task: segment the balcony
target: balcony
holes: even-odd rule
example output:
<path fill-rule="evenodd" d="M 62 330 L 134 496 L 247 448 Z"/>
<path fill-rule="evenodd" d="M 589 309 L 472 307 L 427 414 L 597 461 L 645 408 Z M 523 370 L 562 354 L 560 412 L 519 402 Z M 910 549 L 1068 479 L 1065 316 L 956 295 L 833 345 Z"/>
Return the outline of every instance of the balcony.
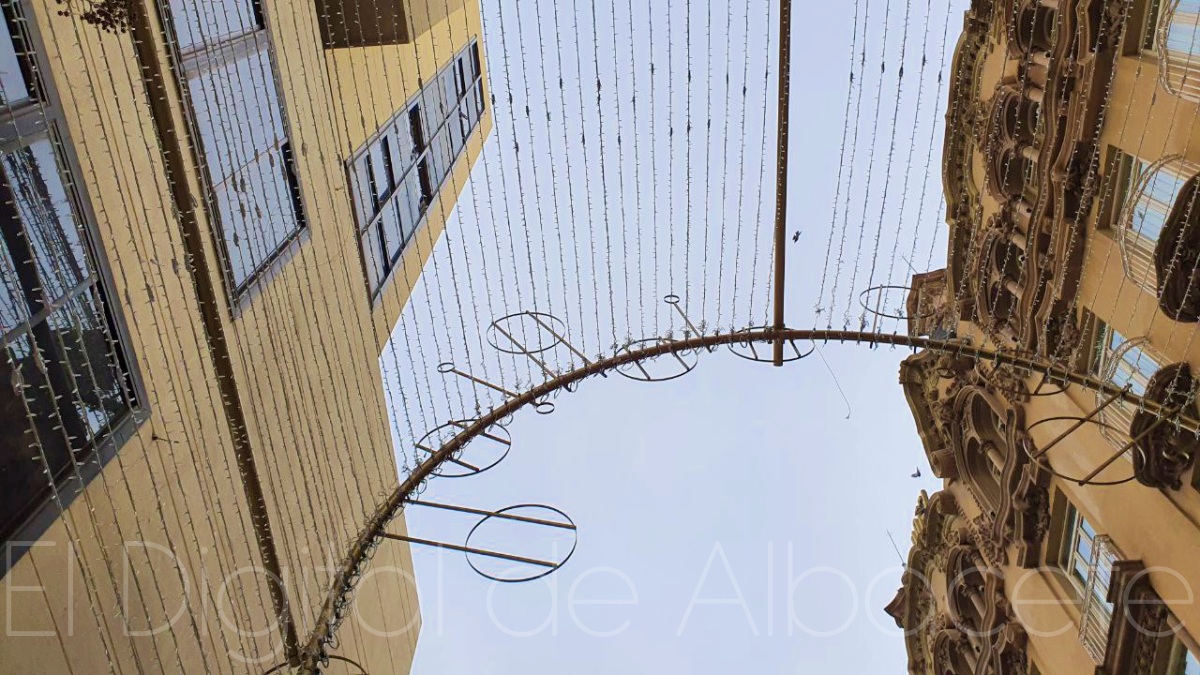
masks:
<path fill-rule="evenodd" d="M 1126 560 L 1107 535 L 1095 536 L 1081 614 L 1079 640 L 1096 665 L 1096 675 L 1152 675 L 1158 672 L 1153 666 L 1166 660 L 1174 645 L 1167 606 L 1159 597 L 1151 585 L 1145 566 L 1139 560 Z"/>
<path fill-rule="evenodd" d="M 1164 0 L 1155 38 L 1160 66 L 1160 80 L 1165 89 L 1174 95 L 1193 101 L 1200 101 L 1200 23 L 1200 0 Z"/>
<path fill-rule="evenodd" d="M 1081 643 L 1097 665 L 1104 664 L 1113 616 L 1113 603 L 1109 600 L 1113 568 L 1121 556 L 1110 538 L 1106 534 L 1095 537 L 1083 597 L 1079 637 Z"/>

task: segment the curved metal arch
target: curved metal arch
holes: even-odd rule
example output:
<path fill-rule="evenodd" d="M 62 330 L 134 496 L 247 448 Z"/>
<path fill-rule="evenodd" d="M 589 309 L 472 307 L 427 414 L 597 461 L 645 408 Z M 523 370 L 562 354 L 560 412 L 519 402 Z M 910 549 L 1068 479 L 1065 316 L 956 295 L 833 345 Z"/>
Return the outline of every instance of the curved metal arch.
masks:
<path fill-rule="evenodd" d="M 377 509 L 348 552 L 337 572 L 314 629 L 300 654 L 301 668 L 314 673 L 325 652 L 325 648 L 340 624 L 355 581 L 360 577 L 384 530 L 399 513 L 410 496 L 420 490 L 436 469 L 467 443 L 497 422 L 548 396 L 591 377 L 605 374 L 621 366 L 664 355 L 750 341 L 769 343 L 788 341 L 830 341 L 889 345 L 929 350 L 1044 374 L 1046 380 L 1065 385 L 1075 385 L 1127 401 L 1153 414 L 1169 417 L 1180 428 L 1200 435 L 1200 421 L 1095 377 L 1031 356 L 976 346 L 953 340 L 849 330 L 767 328 L 755 331 L 741 331 L 691 337 L 678 340 L 656 342 L 640 349 L 622 351 L 565 373 L 510 398 L 483 415 L 445 444 L 417 467 Z"/>

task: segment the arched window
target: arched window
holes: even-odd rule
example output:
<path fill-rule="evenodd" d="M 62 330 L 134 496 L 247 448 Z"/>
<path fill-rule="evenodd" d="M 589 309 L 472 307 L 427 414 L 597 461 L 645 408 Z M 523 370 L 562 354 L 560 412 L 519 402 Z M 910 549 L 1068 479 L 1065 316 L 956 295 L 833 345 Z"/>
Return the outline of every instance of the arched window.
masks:
<path fill-rule="evenodd" d="M 1037 0 L 1026 0 L 1014 15 L 1010 11 L 1008 20 L 1010 49 L 1017 52 L 1014 56 L 1036 52 L 1045 52 L 1052 51 L 1056 42 L 1058 23 L 1058 15 L 1056 9 L 1043 4 Z"/>
<path fill-rule="evenodd" d="M 1200 172 L 1200 168 L 1177 156 L 1166 157 L 1153 163 L 1122 153 L 1116 160 L 1116 183 L 1121 199 L 1122 207 L 1117 225 L 1124 269 L 1127 276 L 1149 293 L 1158 295 L 1158 281 L 1155 269 L 1155 250 L 1163 230 L 1180 193 L 1189 180 Z"/>
<path fill-rule="evenodd" d="M 1156 32 L 1153 37 L 1160 61 L 1160 78 L 1164 87 L 1171 93 L 1193 101 L 1200 101 L 1200 0 L 1164 0 Z"/>
<path fill-rule="evenodd" d="M 1129 386 L 1131 393 L 1144 394 L 1151 377 L 1160 369 L 1165 361 L 1149 344 L 1145 338 L 1127 338 L 1111 327 L 1095 318 L 1095 357 L 1092 364 L 1092 372 L 1108 382 L 1121 387 Z M 1099 416 L 1102 432 L 1111 443 L 1118 447 L 1124 447 L 1130 440 L 1128 433 L 1137 410 L 1134 405 L 1118 400 L 1102 409 Z M 1103 404 L 1109 397 L 1097 393 L 1097 405 Z"/>
<path fill-rule="evenodd" d="M 1020 148 L 1014 145 L 1009 145 L 996 152 L 989 171 L 989 183 L 992 188 L 999 196 L 1011 199 L 1020 198 L 1033 189 L 1036 183 L 1035 179 L 1036 164 L 1023 154 Z"/>
<path fill-rule="evenodd" d="M 1000 507 L 1004 492 L 1003 475 L 1008 453 L 1005 423 L 1001 416 L 983 394 L 975 390 L 967 390 L 962 393 L 957 406 L 958 425 L 956 456 L 960 475 L 975 496 L 981 509 L 994 515 Z"/>

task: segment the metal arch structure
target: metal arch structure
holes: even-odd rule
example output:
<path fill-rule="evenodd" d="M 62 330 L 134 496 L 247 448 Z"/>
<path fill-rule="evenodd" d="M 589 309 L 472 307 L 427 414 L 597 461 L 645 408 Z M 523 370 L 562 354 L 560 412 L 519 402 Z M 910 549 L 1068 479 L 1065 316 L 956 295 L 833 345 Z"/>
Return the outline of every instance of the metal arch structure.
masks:
<path fill-rule="evenodd" d="M 1200 420 L 1091 375 L 1027 355 L 999 351 L 959 341 L 907 335 L 826 329 L 795 329 L 771 327 L 688 337 L 684 339 L 654 341 L 638 349 L 624 350 L 605 358 L 587 362 L 574 370 L 560 374 L 521 393 L 515 393 L 505 401 L 467 425 L 420 464 L 377 509 L 350 548 L 338 569 L 313 631 L 297 656 L 301 672 L 316 673 L 321 663 L 327 658 L 326 649 L 342 621 L 353 590 L 390 523 L 430 477 L 470 441 L 518 411 L 594 376 L 604 375 L 620 367 L 666 355 L 703 350 L 723 345 L 759 343 L 781 345 L 787 341 L 861 343 L 921 349 L 1017 368 L 1030 374 L 1041 374 L 1044 382 L 1079 386 L 1116 400 L 1123 400 L 1173 423 L 1177 428 L 1200 434 Z"/>

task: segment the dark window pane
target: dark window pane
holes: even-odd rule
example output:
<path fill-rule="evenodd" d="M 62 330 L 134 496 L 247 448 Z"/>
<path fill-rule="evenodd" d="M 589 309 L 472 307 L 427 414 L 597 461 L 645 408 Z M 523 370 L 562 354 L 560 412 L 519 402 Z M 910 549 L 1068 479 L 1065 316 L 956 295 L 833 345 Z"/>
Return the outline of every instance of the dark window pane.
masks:
<path fill-rule="evenodd" d="M 70 452 L 60 429 L 52 392 L 45 373 L 39 366 L 32 340 L 29 336 L 21 336 L 6 345 L 4 354 L 0 355 L 0 376 L 3 382 L 21 383 L 17 386 L 0 386 L 0 427 L 5 430 L 0 436 L 0 535 L 7 541 L 21 524 L 50 494 L 50 484 L 67 472 L 71 461 Z"/>
<path fill-rule="evenodd" d="M 418 154 L 424 150 L 426 141 L 425 128 L 422 118 L 419 105 L 413 105 L 409 111 L 409 121 L 411 137 L 413 141 L 415 153 Z"/>

